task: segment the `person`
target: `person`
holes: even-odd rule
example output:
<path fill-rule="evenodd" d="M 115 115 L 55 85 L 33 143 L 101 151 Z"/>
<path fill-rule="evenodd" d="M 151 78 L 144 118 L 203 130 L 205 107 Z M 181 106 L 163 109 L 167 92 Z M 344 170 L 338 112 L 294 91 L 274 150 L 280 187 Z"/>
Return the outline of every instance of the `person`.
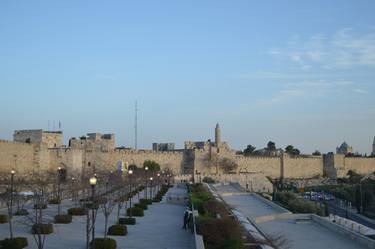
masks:
<path fill-rule="evenodd" d="M 184 213 L 183 222 L 183 227 L 181 228 L 186 229 L 187 227 L 185 226 L 187 226 L 189 215 L 189 211 L 190 211 L 188 207 L 187 208 Z"/>

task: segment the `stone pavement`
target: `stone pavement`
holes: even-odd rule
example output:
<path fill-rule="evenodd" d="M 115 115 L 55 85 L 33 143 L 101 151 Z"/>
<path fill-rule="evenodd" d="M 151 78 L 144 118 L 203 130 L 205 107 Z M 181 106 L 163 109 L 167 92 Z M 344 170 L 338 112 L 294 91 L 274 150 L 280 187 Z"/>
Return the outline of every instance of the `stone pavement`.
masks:
<path fill-rule="evenodd" d="M 107 236 L 116 239 L 118 249 L 187 249 L 194 248 L 194 236 L 189 232 L 181 228 L 185 206 L 176 204 L 168 203 L 165 196 L 161 202 L 149 205 L 149 209 L 145 211 L 145 217 L 136 217 L 138 223 L 134 226 L 128 225 L 128 236 Z M 70 224 L 54 224 L 54 233 L 46 236 L 46 244 L 45 249 L 85 249 L 85 233 L 86 217 L 73 217 L 73 222 Z M 23 217 L 14 217 L 14 232 L 15 236 L 23 236 L 28 238 L 29 244 L 28 249 L 35 249 L 37 248 L 32 235 L 30 233 L 30 228 L 25 226 L 20 223 Z M 104 216 L 99 208 L 96 223 L 96 237 L 103 237 L 104 233 Z M 0 240 L 9 236 L 9 226 L 7 222 L 6 224 L 0 224 Z M 108 227 L 116 223 L 116 207 L 109 218 Z M 49 205 L 49 208 L 44 212 L 52 217 L 56 212 L 56 205 Z M 184 189 L 174 187 L 168 191 L 167 195 L 175 193 L 186 193 Z M 63 214 L 72 205 L 70 201 L 64 201 L 61 209 Z M 133 199 L 133 204 L 138 202 L 137 194 Z M 0 213 L 6 213 L 6 209 L 1 209 Z M 141 199 L 143 194 L 140 194 Z"/>

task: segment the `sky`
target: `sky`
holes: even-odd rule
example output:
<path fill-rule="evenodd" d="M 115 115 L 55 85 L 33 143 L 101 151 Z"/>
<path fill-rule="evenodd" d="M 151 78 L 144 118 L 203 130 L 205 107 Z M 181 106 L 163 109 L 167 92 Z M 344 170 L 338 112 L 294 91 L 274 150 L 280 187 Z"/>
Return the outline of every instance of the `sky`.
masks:
<path fill-rule="evenodd" d="M 271 139 L 279 148 L 291 144 L 305 153 L 334 151 L 344 140 L 361 153 L 370 153 L 375 131 L 375 1 L 320 0 L 308 1 L 250 1 L 246 0 L 226 1 L 215 0 L 177 1 L 83 1 L 69 0 L 59 1 L 1 0 L 0 5 L 0 137 L 11 141 L 14 129 L 53 129 L 53 121 L 56 130 L 60 119 L 65 140 L 91 132 L 115 133 L 118 146 L 134 147 L 134 102 L 138 100 L 138 146 L 150 149 L 153 142 L 175 142 L 180 149 L 185 141 L 206 140 L 214 137 L 214 127 L 219 121 L 223 139 L 236 149 L 244 149 L 248 143 L 262 149 Z"/>

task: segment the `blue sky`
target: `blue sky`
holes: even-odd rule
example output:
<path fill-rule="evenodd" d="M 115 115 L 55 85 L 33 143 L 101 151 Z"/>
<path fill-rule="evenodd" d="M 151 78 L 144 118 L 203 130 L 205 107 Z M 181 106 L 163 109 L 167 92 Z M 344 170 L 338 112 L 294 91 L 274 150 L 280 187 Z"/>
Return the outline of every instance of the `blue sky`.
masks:
<path fill-rule="evenodd" d="M 307 154 L 319 148 L 322 152 L 333 151 L 338 144 L 345 140 L 361 153 L 369 153 L 375 132 L 375 1 L 369 1 L 177 1 L 4 1 L 0 2 L 0 115 L 0 139 L 11 139 L 14 129 L 48 128 L 48 121 L 61 120 L 66 138 L 92 132 L 112 132 L 116 134 L 118 145 L 134 146 L 134 102 L 137 98 L 139 105 L 139 146 L 149 149 L 152 142 L 174 142 L 181 148 L 184 140 L 204 140 L 213 137 L 213 129 L 217 121 L 221 124 L 223 137 L 237 150 L 251 143 L 260 149 L 271 139 L 281 148 L 291 143 Z"/>

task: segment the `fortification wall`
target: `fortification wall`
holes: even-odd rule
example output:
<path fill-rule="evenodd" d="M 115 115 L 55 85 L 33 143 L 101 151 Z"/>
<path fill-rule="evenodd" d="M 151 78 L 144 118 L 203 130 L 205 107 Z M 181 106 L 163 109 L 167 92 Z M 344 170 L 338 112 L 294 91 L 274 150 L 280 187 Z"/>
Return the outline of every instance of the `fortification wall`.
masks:
<path fill-rule="evenodd" d="M 359 174 L 364 175 L 368 174 L 375 171 L 375 158 L 361 158 L 349 157 L 345 157 L 344 160 L 344 169 L 339 172 L 342 177 L 346 176 L 347 172 L 350 170 L 352 170 Z"/>
<path fill-rule="evenodd" d="M 235 156 L 235 160 L 238 165 L 238 172 L 250 172 L 253 174 L 260 174 L 274 178 L 278 178 L 281 176 L 280 159 L 279 157 L 247 157 L 240 155 Z"/>
<path fill-rule="evenodd" d="M 35 145 L 31 144 L 15 142 L 0 140 L 0 172 L 5 173 L 3 174 L 9 173 L 13 168 L 17 172 L 24 174 L 31 172 L 34 168 L 36 164 L 37 156 L 34 152 L 35 152 Z"/>
<path fill-rule="evenodd" d="M 284 160 L 283 165 L 283 172 L 284 170 L 283 177 L 286 178 L 297 178 L 295 179 L 302 178 L 311 178 L 323 176 L 323 159 L 321 156 L 311 157 L 291 157 L 287 155 L 284 154 L 283 159 Z"/>
<path fill-rule="evenodd" d="M 83 162 L 83 151 L 69 148 L 59 148 L 57 149 L 51 149 L 48 151 L 49 157 L 49 169 L 51 170 L 55 169 L 55 171 L 58 167 L 62 167 L 67 169 L 68 176 L 69 175 L 82 174 Z"/>

